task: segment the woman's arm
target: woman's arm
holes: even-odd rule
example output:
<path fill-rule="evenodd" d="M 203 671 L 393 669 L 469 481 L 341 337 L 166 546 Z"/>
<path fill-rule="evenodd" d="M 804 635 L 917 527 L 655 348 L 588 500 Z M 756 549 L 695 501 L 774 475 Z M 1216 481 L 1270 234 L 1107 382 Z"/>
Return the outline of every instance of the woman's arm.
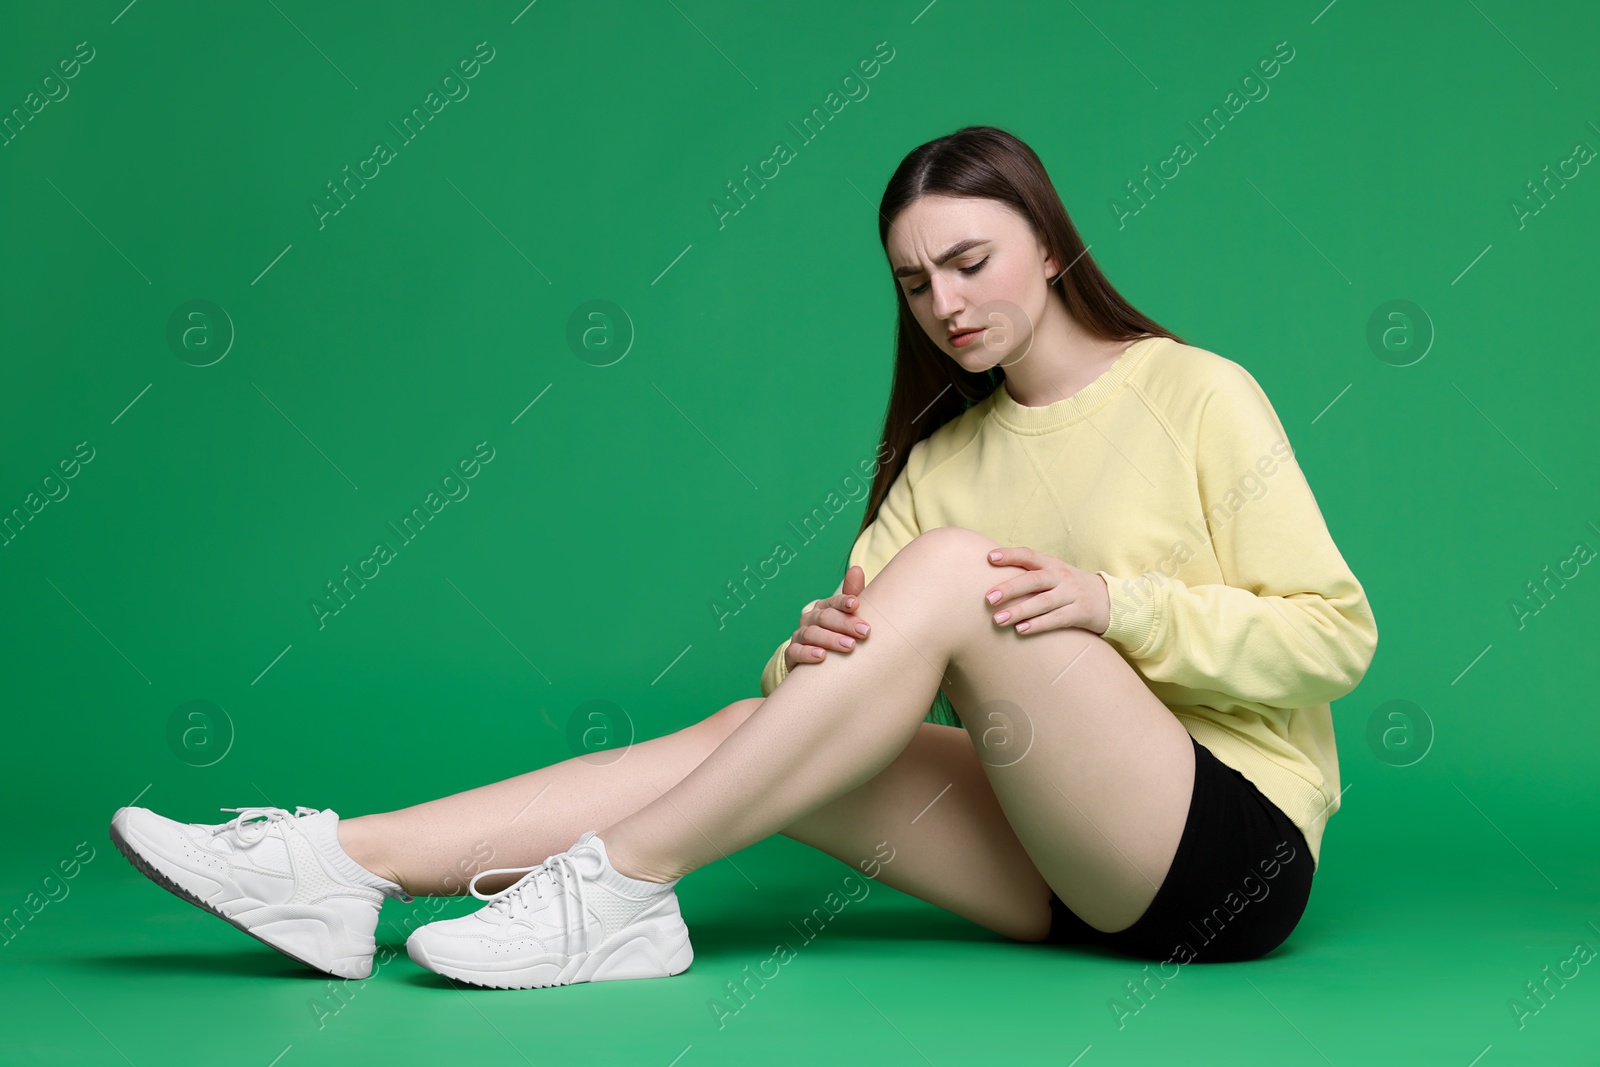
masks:
<path fill-rule="evenodd" d="M 1245 702 L 1292 709 L 1331 702 L 1354 689 L 1366 672 L 1377 646 L 1377 627 L 1364 591 L 1334 544 L 1322 514 L 1289 445 L 1282 425 L 1260 385 L 1243 367 L 1231 363 L 1234 373 L 1224 373 L 1200 413 L 1194 456 L 1201 502 L 1225 584 L 1188 585 L 1158 572 L 1121 576 L 1098 570 L 1110 594 L 1110 621 L 1104 636 L 1135 662 L 1145 678 L 1195 690 L 1194 704 Z M 1253 467 L 1264 490 L 1256 497 L 1240 493 Z"/>

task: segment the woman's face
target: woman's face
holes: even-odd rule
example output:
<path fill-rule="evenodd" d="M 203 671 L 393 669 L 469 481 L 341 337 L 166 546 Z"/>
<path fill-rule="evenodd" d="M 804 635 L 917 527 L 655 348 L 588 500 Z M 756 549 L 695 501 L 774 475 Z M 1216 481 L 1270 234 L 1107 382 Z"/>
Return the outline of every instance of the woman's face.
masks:
<path fill-rule="evenodd" d="M 1059 272 L 1025 220 L 999 201 L 927 195 L 909 204 L 892 223 L 887 248 L 889 262 L 914 317 L 938 347 L 966 370 L 981 373 L 997 365 L 1010 365 L 1025 356 L 1050 299 L 1049 278 Z M 976 330 L 964 340 L 950 331 Z"/>

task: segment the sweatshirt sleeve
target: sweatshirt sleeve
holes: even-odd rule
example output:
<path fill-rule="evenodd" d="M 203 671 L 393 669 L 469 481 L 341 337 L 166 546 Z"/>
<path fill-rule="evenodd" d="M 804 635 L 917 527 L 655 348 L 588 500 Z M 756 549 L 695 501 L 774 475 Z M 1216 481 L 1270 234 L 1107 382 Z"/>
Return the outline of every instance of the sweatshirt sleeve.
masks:
<path fill-rule="evenodd" d="M 863 569 L 865 581 L 869 583 L 902 548 L 921 533 L 914 505 L 911 473 L 923 456 L 926 438 L 914 444 L 906 463 L 890 487 L 872 523 L 859 534 L 850 552 L 846 568 L 859 564 Z M 768 696 L 787 677 L 786 650 L 792 642 L 791 638 L 784 640 L 770 657 L 761 675 L 760 687 L 762 697 Z M 842 577 L 832 595 L 843 592 Z"/>
<path fill-rule="evenodd" d="M 1249 704 L 1292 709 L 1331 702 L 1355 689 L 1375 654 L 1378 630 L 1365 593 L 1339 553 L 1277 416 L 1261 387 L 1245 368 L 1230 361 L 1199 412 L 1194 459 L 1205 526 L 1223 576 L 1223 584 L 1187 584 L 1156 571 L 1122 576 L 1098 570 L 1110 593 L 1110 619 L 1104 637 L 1132 660 L 1148 680 L 1194 690 L 1193 703 L 1221 708 Z"/>

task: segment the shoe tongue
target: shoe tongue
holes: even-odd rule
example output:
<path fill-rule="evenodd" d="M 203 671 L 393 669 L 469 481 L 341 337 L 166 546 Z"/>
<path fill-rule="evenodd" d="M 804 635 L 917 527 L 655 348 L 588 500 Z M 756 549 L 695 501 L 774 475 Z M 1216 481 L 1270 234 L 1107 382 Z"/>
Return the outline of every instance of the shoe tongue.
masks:
<path fill-rule="evenodd" d="M 604 868 L 609 865 L 609 859 L 604 844 L 594 830 L 585 832 L 568 851 L 580 872 L 585 876 L 591 878 L 601 873 Z"/>
<path fill-rule="evenodd" d="M 336 854 L 338 850 L 336 829 L 338 817 L 330 808 L 311 815 L 298 816 L 295 820 L 295 825 L 309 836 L 325 853 Z"/>

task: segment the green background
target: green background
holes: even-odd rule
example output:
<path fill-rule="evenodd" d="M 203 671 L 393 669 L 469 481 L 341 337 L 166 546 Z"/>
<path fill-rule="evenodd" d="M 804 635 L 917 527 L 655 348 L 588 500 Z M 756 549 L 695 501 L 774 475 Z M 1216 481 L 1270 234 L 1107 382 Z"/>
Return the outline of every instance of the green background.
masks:
<path fill-rule="evenodd" d="M 1594 1063 L 1599 978 L 1586 966 L 1520 1027 L 1509 1001 L 1583 943 L 1599 948 L 1592 685 L 1599 578 L 1584 567 L 1519 627 L 1512 599 L 1600 534 L 1590 411 L 1600 378 L 1582 310 L 1593 302 L 1598 176 L 1589 165 L 1518 222 L 1526 185 L 1600 138 L 1592 8 L 1505 3 L 1187 5 L 590 3 L 337 5 L 98 2 L 9 9 L 0 38 L 0 112 L 9 113 L 84 39 L 96 55 L 0 154 L 5 280 L 0 286 L 0 509 L 10 512 L 85 440 L 95 457 L 0 553 L 5 612 L 7 846 L 0 857 L 0 911 L 16 909 L 82 841 L 94 858 L 1 949 L 6 1062 L 308 1064 L 432 1057 L 542 1063 L 1153 1063 Z M 309 1004 L 332 984 L 152 887 L 106 841 L 110 813 L 131 800 L 188 821 L 222 821 L 217 807 L 272 803 L 379 812 L 509 776 L 571 755 L 567 724 L 592 700 L 654 737 L 746 696 L 805 602 L 833 590 L 862 511 L 856 502 L 724 626 L 711 605 L 875 449 L 891 372 L 893 304 L 873 211 L 903 154 L 964 124 L 998 124 L 1034 146 L 1112 284 L 1162 325 L 1249 368 L 1271 397 L 1343 554 L 1368 591 L 1382 637 L 1367 679 L 1335 707 L 1345 791 L 1305 920 L 1279 953 L 1249 964 L 1186 968 L 1120 1030 L 1107 1003 L 1142 966 L 1115 956 L 1013 943 L 886 887 L 845 913 L 721 1030 L 705 1004 L 838 885 L 842 864 L 780 837 L 738 857 L 695 874 L 681 892 L 698 959 L 678 978 L 504 994 L 452 991 L 399 956 L 319 1028 Z M 321 629 L 309 605 L 483 440 L 496 452 L 458 500 Z M 321 229 L 310 204 L 484 40 L 496 51 L 468 87 Z M 173 313 L 195 299 L 221 306 L 237 336 L 211 366 L 166 338 Z M 1295 54 L 1210 144 L 1191 129 L 1283 40 Z M 790 130 L 885 40 L 894 56 L 809 144 Z M 1119 223 L 1112 201 L 1183 139 L 1197 154 L 1141 211 Z M 797 156 L 720 226 L 711 204 L 782 139 Z M 1419 359 L 1368 343 L 1369 323 L 1393 301 L 1409 301 Z M 198 745 L 230 743 L 208 767 L 168 735 L 190 700 L 220 707 Z M 614 304 L 605 346 L 573 348 L 570 325 L 590 300 Z M 1417 707 L 1387 748 L 1368 729 L 1398 699 Z M 379 941 L 400 949 L 406 906 L 390 903 Z"/>

